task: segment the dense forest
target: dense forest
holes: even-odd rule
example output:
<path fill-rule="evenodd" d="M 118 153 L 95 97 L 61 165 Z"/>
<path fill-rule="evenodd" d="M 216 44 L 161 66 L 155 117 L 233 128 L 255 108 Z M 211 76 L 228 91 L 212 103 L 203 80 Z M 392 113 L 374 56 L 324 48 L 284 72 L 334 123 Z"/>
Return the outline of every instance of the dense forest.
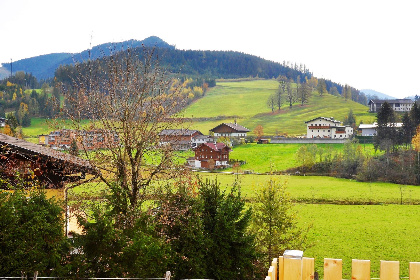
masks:
<path fill-rule="evenodd" d="M 296 80 L 299 75 L 302 78 L 310 78 L 312 75 L 304 65 L 287 65 L 286 62 L 282 64 L 260 58 L 255 56 L 233 51 L 204 51 L 182 50 L 163 48 L 154 48 L 160 60 L 160 64 L 168 71 L 179 75 L 200 76 L 206 79 L 231 78 L 259 77 L 262 78 L 276 78 L 280 75 Z M 76 74 L 75 65 L 70 64 L 61 66 L 55 71 L 55 76 L 59 81 L 66 82 Z M 144 48 L 136 48 L 131 50 L 141 58 L 144 52 Z"/>

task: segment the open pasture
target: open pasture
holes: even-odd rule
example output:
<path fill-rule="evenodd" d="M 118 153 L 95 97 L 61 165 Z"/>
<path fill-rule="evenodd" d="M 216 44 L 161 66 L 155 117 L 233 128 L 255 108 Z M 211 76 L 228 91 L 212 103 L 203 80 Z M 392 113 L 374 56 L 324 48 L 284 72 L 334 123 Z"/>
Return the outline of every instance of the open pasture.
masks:
<path fill-rule="evenodd" d="M 222 187 L 230 187 L 237 180 L 241 187 L 241 191 L 244 196 L 251 201 L 257 188 L 271 180 L 275 180 L 281 183 L 285 183 L 292 199 L 297 202 L 329 204 L 346 204 L 350 205 L 359 204 L 402 204 L 420 204 L 420 186 L 402 185 L 380 182 L 359 182 L 352 180 L 322 176 L 298 176 L 276 175 L 237 175 L 209 173 L 200 173 L 203 180 L 208 179 L 213 180 L 217 179 Z"/>
<path fill-rule="evenodd" d="M 318 204 L 300 204 L 296 206 L 302 224 L 311 224 L 312 228 L 309 235 L 312 246 L 304 250 L 304 256 L 315 258 L 315 269 L 323 278 L 323 258 L 330 258 L 343 259 L 343 279 L 351 279 L 351 259 L 371 260 L 371 278 L 379 278 L 380 260 L 400 261 L 400 276 L 408 277 L 408 262 L 420 262 L 420 232 L 420 207 L 415 205 L 340 205 Z"/>
<path fill-rule="evenodd" d="M 296 153 L 302 145 L 314 145 L 312 144 L 246 144 L 244 145 L 236 146 L 230 154 L 230 159 L 246 161 L 247 163 L 241 166 L 239 170 L 251 170 L 258 173 L 270 172 L 287 170 L 287 169 L 299 166 L 300 164 L 296 159 Z M 323 156 L 329 153 L 333 154 L 342 153 L 345 144 L 317 144 L 318 148 L 324 151 Z M 374 154 L 375 152 L 372 144 L 364 144 L 362 147 L 364 152 L 370 154 Z"/>
<path fill-rule="evenodd" d="M 351 279 L 351 259 L 362 259 L 371 260 L 371 278 L 379 277 L 379 268 L 380 260 L 400 260 L 401 276 L 408 276 L 408 262 L 420 261 L 420 237 L 418 233 L 420 229 L 420 205 L 398 205 L 401 201 L 405 204 L 420 203 L 420 186 L 404 186 L 387 183 L 363 183 L 350 180 L 327 177 L 264 175 L 242 175 L 206 174 L 201 178 L 216 179 L 224 186 L 232 185 L 235 180 L 239 180 L 242 194 L 251 201 L 256 188 L 271 179 L 288 184 L 287 190 L 296 202 L 295 208 L 298 212 L 299 223 L 303 225 L 312 225 L 309 235 L 309 246 L 304 251 L 304 257 L 315 257 L 315 269 L 323 278 L 323 258 L 334 258 L 343 259 L 343 279 Z M 361 203 L 374 203 L 377 205 L 356 205 Z"/>
<path fill-rule="evenodd" d="M 321 116 L 328 117 L 332 117 L 343 122 L 348 113 L 351 108 L 356 116 L 357 125 L 362 121 L 369 124 L 375 120 L 376 115 L 368 112 L 368 107 L 352 101 L 328 94 L 325 94 L 321 97 L 315 90 L 307 104 L 302 105 L 295 103 L 291 108 L 284 99 L 280 112 L 276 110 L 273 113 L 267 105 L 267 101 L 270 95 L 276 93 L 279 83 L 275 80 L 263 80 L 232 82 L 218 82 L 216 87 L 210 89 L 203 98 L 195 101 L 184 110 L 184 116 L 190 118 L 221 118 L 215 123 L 229 122 L 233 122 L 236 116 L 238 123 L 250 129 L 252 135 L 252 131 L 258 125 L 262 125 L 264 129 L 264 133 L 268 135 L 274 135 L 277 133 L 292 135 L 300 135 L 306 133 L 305 121 Z M 204 133 L 211 129 L 210 124 L 214 126 L 214 120 L 210 121 L 196 121 L 192 124 L 192 128 L 200 130 Z"/>

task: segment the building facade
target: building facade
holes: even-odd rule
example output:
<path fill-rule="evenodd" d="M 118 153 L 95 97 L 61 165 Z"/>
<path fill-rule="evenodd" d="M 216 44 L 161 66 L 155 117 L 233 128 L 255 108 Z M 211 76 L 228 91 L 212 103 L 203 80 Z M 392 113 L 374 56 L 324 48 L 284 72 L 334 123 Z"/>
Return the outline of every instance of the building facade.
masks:
<path fill-rule="evenodd" d="M 340 121 L 334 119 L 334 118 L 319 117 L 306 122 L 307 128 L 307 133 L 306 138 L 322 138 L 341 139 L 348 138 L 352 137 L 353 133 L 353 128 L 350 126 L 343 126 Z"/>
<path fill-rule="evenodd" d="M 159 134 L 159 141 L 161 145 L 172 145 L 173 150 L 188 150 L 192 148 L 195 139 L 204 135 L 200 131 L 196 130 L 184 129 L 163 129 Z"/>
<path fill-rule="evenodd" d="M 196 147 L 194 150 L 195 153 L 194 162 L 189 162 L 193 167 L 210 169 L 217 168 L 223 168 L 228 166 L 229 158 L 229 153 L 231 149 L 223 143 L 203 143 Z"/>
<path fill-rule="evenodd" d="M 222 123 L 209 131 L 213 133 L 214 137 L 244 138 L 246 137 L 248 132 L 250 132 L 250 130 L 236 123 Z"/>
<path fill-rule="evenodd" d="M 377 124 L 376 122 L 372 124 L 360 124 L 358 130 L 358 134 L 361 136 L 375 136 L 377 133 Z M 403 124 L 404 123 L 391 123 L 393 124 L 388 124 L 389 127 L 402 128 Z"/>
<path fill-rule="evenodd" d="M 369 100 L 368 107 L 369 105 L 369 111 L 372 112 L 378 112 L 383 104 L 383 103 L 387 102 L 395 112 L 406 112 L 410 111 L 414 103 L 414 101 L 410 99 L 398 99 L 390 100 L 372 99 L 374 100 Z"/>

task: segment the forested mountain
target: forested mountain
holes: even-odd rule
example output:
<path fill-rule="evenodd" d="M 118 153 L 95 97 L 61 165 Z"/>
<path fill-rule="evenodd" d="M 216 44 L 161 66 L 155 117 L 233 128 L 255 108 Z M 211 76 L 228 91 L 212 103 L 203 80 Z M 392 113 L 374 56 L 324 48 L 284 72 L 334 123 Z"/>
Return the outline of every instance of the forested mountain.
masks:
<path fill-rule="evenodd" d="M 272 78 L 277 78 L 279 74 L 295 81 L 299 75 L 301 80 L 309 79 L 312 75 L 303 65 L 296 65 L 290 66 L 263 59 L 259 57 L 234 51 L 207 51 L 185 50 L 179 50 L 172 48 L 161 48 L 157 47 L 154 51 L 159 58 L 161 65 L 170 72 L 176 74 L 192 77 L 199 77 L 211 80 L 222 78 L 226 79 L 233 78 L 245 78 L 249 77 Z M 63 82 L 70 81 L 74 74 L 76 73 L 74 65 L 61 65 L 56 71 L 55 76 L 59 81 Z M 144 54 L 142 48 L 130 49 L 140 57 Z M 79 71 L 83 71 L 83 64 Z M 97 61 L 93 63 L 103 63 Z"/>
<path fill-rule="evenodd" d="M 147 47 L 155 46 L 161 48 L 174 49 L 175 47 L 170 45 L 159 38 L 154 36 L 152 36 L 140 41 L 136 40 L 132 40 L 116 43 L 107 43 L 96 46 L 91 49 L 78 53 L 58 53 L 48 54 L 16 61 L 12 63 L 12 67 L 13 73 L 20 71 L 33 74 L 38 80 L 42 79 L 46 79 L 54 77 L 55 70 L 61 65 L 68 65 L 83 61 L 89 58 L 94 59 L 104 56 L 109 56 L 113 52 L 126 50 L 128 48 L 135 48 L 140 47 L 143 45 Z M 10 74 L 10 62 L 3 62 L 0 74 L 4 73 L 0 78 L 3 78 Z"/>

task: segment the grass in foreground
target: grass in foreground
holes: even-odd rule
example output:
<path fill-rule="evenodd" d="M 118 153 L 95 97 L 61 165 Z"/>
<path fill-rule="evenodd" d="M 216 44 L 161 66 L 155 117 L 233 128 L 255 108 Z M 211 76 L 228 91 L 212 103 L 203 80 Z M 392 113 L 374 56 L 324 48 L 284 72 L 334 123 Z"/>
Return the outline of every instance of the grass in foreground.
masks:
<path fill-rule="evenodd" d="M 411 205 L 329 205 L 299 204 L 297 208 L 302 223 L 309 223 L 313 225 L 310 235 L 313 246 L 304 252 L 304 257 L 315 257 L 315 269 L 323 278 L 323 258 L 330 258 L 343 259 L 343 279 L 351 279 L 351 259 L 371 260 L 371 278 L 379 277 L 380 260 L 400 261 L 400 276 L 408 277 L 408 263 L 420 261 L 419 251 L 420 237 L 418 233 L 420 229 L 420 207 Z"/>

